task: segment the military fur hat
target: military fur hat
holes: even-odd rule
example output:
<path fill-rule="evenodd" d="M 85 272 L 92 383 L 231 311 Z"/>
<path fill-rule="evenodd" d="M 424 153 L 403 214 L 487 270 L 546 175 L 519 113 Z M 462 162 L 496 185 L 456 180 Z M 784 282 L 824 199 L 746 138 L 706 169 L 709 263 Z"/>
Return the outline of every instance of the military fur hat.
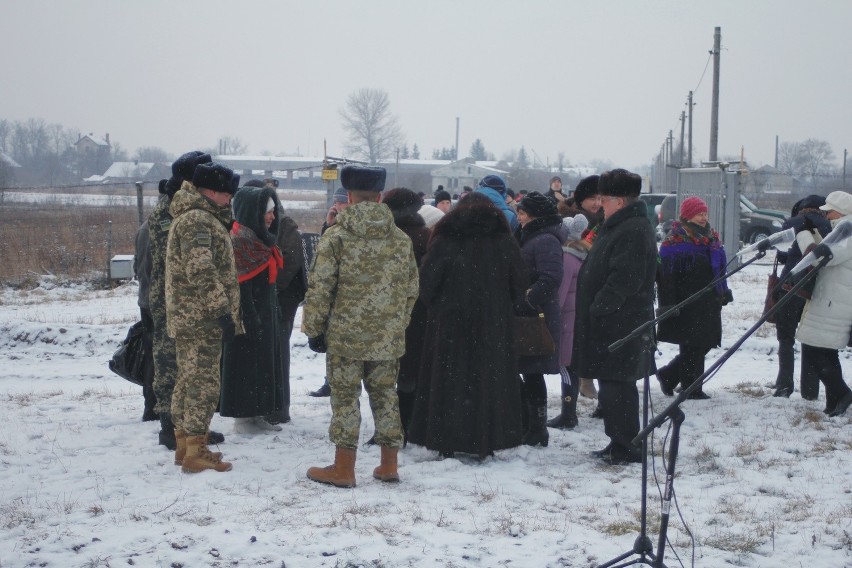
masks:
<path fill-rule="evenodd" d="M 200 189 L 208 189 L 219 192 L 224 193 L 234 194 L 236 190 L 234 183 L 234 174 L 232 170 L 218 163 L 211 163 L 209 164 L 199 164 L 195 169 L 192 179 L 193 185 Z"/>
<path fill-rule="evenodd" d="M 621 168 L 608 171 L 601 175 L 598 184 L 598 193 L 605 196 L 620 197 L 638 197 L 641 191 L 642 180 L 640 176 Z"/>
<path fill-rule="evenodd" d="M 347 165 L 341 170 L 340 177 L 340 181 L 343 187 L 348 191 L 359 191 L 380 192 L 384 190 L 386 175 L 386 169 L 379 167 L 370 167 L 351 165 Z"/>
<path fill-rule="evenodd" d="M 172 176 L 179 179 L 177 185 L 180 186 L 180 182 L 185 180 L 192 181 L 196 166 L 200 164 L 211 163 L 212 159 L 210 155 L 199 151 L 191 151 L 180 156 L 172 165 Z"/>

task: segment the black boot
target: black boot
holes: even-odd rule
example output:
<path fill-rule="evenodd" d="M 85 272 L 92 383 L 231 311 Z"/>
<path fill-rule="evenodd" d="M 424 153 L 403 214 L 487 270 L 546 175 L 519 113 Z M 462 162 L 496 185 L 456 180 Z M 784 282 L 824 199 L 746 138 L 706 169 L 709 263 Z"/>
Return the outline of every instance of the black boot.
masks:
<path fill-rule="evenodd" d="M 176 450 L 176 443 L 174 430 L 175 428 L 171 418 L 171 415 L 163 412 L 159 416 L 161 427 L 159 434 L 159 444 L 164 446 L 172 451 Z"/>
<path fill-rule="evenodd" d="M 309 396 L 314 397 L 330 397 L 331 389 L 326 377 L 324 384 L 318 389 L 309 393 Z"/>
<path fill-rule="evenodd" d="M 524 435 L 522 443 L 526 445 L 547 447 L 549 440 L 549 433 L 547 429 L 547 407 L 546 400 L 534 400 L 527 401 L 527 411 L 529 423 L 529 428 Z"/>
<path fill-rule="evenodd" d="M 561 382 L 562 390 L 562 395 L 561 414 L 546 423 L 548 427 L 560 429 L 574 429 L 578 424 L 578 419 L 576 414 L 577 396 L 577 392 L 579 389 L 579 384 L 569 385 Z M 577 380 L 572 377 L 573 382 L 577 384 Z"/>

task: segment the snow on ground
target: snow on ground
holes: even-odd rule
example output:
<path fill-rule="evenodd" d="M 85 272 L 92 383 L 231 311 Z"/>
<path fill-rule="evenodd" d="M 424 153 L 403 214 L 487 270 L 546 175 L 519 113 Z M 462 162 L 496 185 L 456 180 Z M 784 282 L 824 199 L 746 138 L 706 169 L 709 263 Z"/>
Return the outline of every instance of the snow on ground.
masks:
<path fill-rule="evenodd" d="M 105 567 L 288 566 L 399 566 L 492 567 L 595 566 L 631 549 L 639 531 L 641 466 L 602 466 L 587 454 L 607 444 L 601 422 L 591 418 L 592 400 L 580 400 L 581 423 L 575 431 L 551 431 L 550 447 L 505 450 L 481 463 L 469 458 L 443 459 L 419 446 L 400 452 L 401 484 L 383 484 L 370 477 L 380 452 L 375 446 L 358 450 L 356 489 L 337 489 L 311 482 L 304 476 L 308 466 L 330 464 L 334 451 L 327 437 L 329 401 L 306 396 L 323 381 L 324 358 L 309 351 L 303 333 L 293 333 L 292 422 L 276 435 L 233 436 L 231 420 L 215 416 L 212 426 L 228 436 L 219 449 L 235 467 L 230 473 L 182 474 L 168 451 L 157 445 L 158 424 L 141 422 L 142 390 L 110 373 L 105 363 L 137 314 L 134 283 L 107 292 L 45 283 L 35 291 L 0 290 L 0 547 L 0 566 Z M 774 327 L 759 329 L 705 387 L 711 401 L 686 401 L 671 520 L 666 565 L 777 567 L 781 566 L 852 567 L 852 415 L 830 419 L 823 414 L 824 396 L 815 402 L 770 397 L 776 370 Z M 759 317 L 768 267 L 752 265 L 731 282 L 737 302 L 724 310 L 726 349 Z M 656 430 L 649 483 L 648 528 L 656 545 L 660 517 L 661 451 L 668 428 Z M 558 411 L 558 376 L 548 376 L 551 416 Z M 669 403 L 651 377 L 652 408 L 658 412 Z M 362 441 L 373 433 L 366 398 L 362 396 Z M 849 350 L 840 354 L 847 381 L 852 374 Z M 676 350 L 663 344 L 658 359 L 666 362 Z M 708 365 L 724 352 L 717 348 L 708 356 Z"/>

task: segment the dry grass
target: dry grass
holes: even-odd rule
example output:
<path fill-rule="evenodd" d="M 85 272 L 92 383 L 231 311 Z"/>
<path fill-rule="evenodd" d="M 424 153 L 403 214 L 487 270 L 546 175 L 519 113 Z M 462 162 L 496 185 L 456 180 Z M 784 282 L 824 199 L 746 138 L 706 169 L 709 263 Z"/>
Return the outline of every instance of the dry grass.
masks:
<path fill-rule="evenodd" d="M 0 255 L 0 283 L 28 289 L 36 286 L 40 275 L 51 274 L 60 278 L 75 281 L 90 279 L 95 274 L 106 280 L 109 257 L 116 254 L 133 254 L 135 250 L 135 234 L 138 228 L 138 213 L 135 207 L 121 206 L 100 207 L 82 204 L 71 206 L 48 202 L 35 205 L 6 202 L 0 206 L 0 241 L 3 245 Z M 319 232 L 324 220 L 325 209 L 324 202 L 318 202 L 317 209 L 292 209 L 287 211 L 303 232 Z M 151 210 L 145 210 L 142 216 L 146 219 Z"/>

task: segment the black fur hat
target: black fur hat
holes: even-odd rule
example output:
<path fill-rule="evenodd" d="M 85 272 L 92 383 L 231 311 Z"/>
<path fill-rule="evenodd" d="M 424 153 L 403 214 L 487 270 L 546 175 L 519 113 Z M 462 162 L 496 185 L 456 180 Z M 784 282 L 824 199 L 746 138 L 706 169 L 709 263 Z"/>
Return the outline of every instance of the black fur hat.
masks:
<path fill-rule="evenodd" d="M 624 169 L 620 168 L 608 171 L 601 175 L 598 184 L 598 193 L 605 196 L 622 197 L 638 197 L 641 192 L 642 181 L 640 176 Z"/>
<path fill-rule="evenodd" d="M 159 182 L 158 186 L 158 190 L 160 194 L 166 194 L 167 192 L 167 186 L 168 180 L 162 178 Z"/>
<path fill-rule="evenodd" d="M 386 169 L 379 167 L 370 167 L 351 165 L 347 165 L 341 170 L 340 177 L 340 181 L 343 187 L 348 191 L 361 191 L 380 192 L 384 190 L 386 175 Z"/>
<path fill-rule="evenodd" d="M 550 215 L 557 215 L 556 205 L 553 201 L 537 191 L 531 191 L 518 203 L 518 209 L 524 211 L 532 217 L 544 217 Z"/>
<path fill-rule="evenodd" d="M 212 159 L 210 155 L 199 151 L 191 151 L 180 156 L 172 165 L 172 176 L 179 179 L 178 186 L 183 180 L 192 181 L 194 172 L 197 165 L 207 163 L 211 163 Z"/>
<path fill-rule="evenodd" d="M 577 204 L 578 208 L 583 201 L 588 198 L 599 194 L 598 188 L 598 184 L 600 176 L 598 175 L 591 175 L 581 180 L 577 185 L 572 195 L 576 204 Z"/>
<path fill-rule="evenodd" d="M 395 188 L 385 192 L 382 196 L 382 203 L 385 203 L 396 215 L 397 213 L 408 216 L 416 214 L 423 204 L 423 200 L 418 194 L 411 190 L 403 187 L 404 188 Z"/>
<path fill-rule="evenodd" d="M 225 193 L 234 194 L 237 188 L 234 184 L 234 174 L 232 170 L 218 163 L 211 163 L 209 164 L 199 164 L 195 169 L 192 179 L 193 185 L 200 189 L 208 189 L 219 192 Z"/>

